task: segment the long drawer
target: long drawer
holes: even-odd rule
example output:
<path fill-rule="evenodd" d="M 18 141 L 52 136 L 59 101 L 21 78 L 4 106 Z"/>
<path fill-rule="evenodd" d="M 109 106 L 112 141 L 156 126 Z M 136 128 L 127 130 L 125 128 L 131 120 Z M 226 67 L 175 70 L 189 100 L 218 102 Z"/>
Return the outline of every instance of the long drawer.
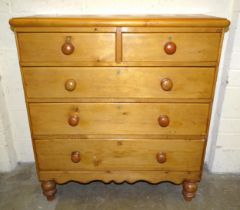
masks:
<path fill-rule="evenodd" d="M 149 61 L 161 61 L 172 62 L 173 65 L 176 62 L 186 62 L 217 61 L 218 53 L 221 37 L 221 33 L 124 33 L 122 38 L 123 46 L 123 61 L 136 61 L 140 62 Z"/>
<path fill-rule="evenodd" d="M 133 98 L 139 98 L 152 99 L 157 98 L 172 99 L 176 98 L 181 99 L 196 99 L 200 98 L 207 99 L 211 98 L 212 94 L 212 89 L 214 77 L 214 68 L 205 68 L 197 67 L 193 68 L 189 67 L 136 67 L 99 67 L 97 68 L 91 67 L 22 67 L 27 97 L 33 99 L 42 99 L 42 98 L 51 100 L 53 98 L 116 98 L 120 99 Z"/>
<path fill-rule="evenodd" d="M 40 171 L 46 170 L 53 171 L 61 170 L 66 171 L 89 170 L 148 170 L 181 171 L 199 171 L 201 167 L 204 145 L 204 140 L 170 140 L 172 141 L 164 140 L 139 139 L 137 140 L 132 139 L 130 140 L 105 140 L 97 139 L 93 140 L 79 139 L 69 139 L 63 140 L 59 139 L 57 140 L 35 140 L 35 145 L 38 164 Z"/>
<path fill-rule="evenodd" d="M 68 63 L 70 65 L 76 62 L 115 62 L 115 33 L 18 33 L 18 38 L 20 58 L 20 62 L 27 62 L 44 63 L 53 62 L 58 66 L 64 63 Z"/>
<path fill-rule="evenodd" d="M 83 134 L 140 134 L 181 135 L 205 135 L 206 133 L 209 108 L 209 104 L 155 103 L 72 103 L 30 103 L 29 107 L 33 136 L 42 135 L 60 135 Z"/>

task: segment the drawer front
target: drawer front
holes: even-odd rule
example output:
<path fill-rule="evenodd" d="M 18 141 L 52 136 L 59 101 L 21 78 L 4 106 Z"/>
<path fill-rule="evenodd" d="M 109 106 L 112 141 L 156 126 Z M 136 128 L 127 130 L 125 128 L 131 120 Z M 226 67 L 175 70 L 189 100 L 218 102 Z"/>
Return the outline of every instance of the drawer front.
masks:
<path fill-rule="evenodd" d="M 218 56 L 218 52 L 221 38 L 221 33 L 161 33 L 124 33 L 122 38 L 123 46 L 123 61 L 137 61 L 141 62 L 148 61 L 161 61 L 172 62 L 173 65 L 176 62 L 186 62 L 217 61 Z"/>
<path fill-rule="evenodd" d="M 155 103 L 78 103 L 74 104 L 70 103 L 29 103 L 29 109 L 31 117 L 32 130 L 34 136 L 43 135 L 94 134 L 140 134 L 187 135 L 205 135 L 207 123 L 209 107 L 209 104 L 205 104 Z"/>
<path fill-rule="evenodd" d="M 151 170 L 194 171 L 199 171 L 201 166 L 202 158 L 204 147 L 204 141 L 202 140 L 152 140 L 153 139 L 145 140 L 141 139 L 135 140 L 104 140 L 98 139 L 94 140 L 78 139 L 70 139 L 64 140 L 58 139 L 60 140 L 36 140 L 35 145 L 39 169 L 42 170 L 72 170 L 70 171 L 79 170 Z"/>
<path fill-rule="evenodd" d="M 112 68 L 108 67 L 100 67 L 96 68 L 92 67 L 57 67 L 24 67 L 23 72 L 27 98 L 90 98 L 88 97 L 98 98 L 165 98 L 169 99 L 174 98 L 194 99 L 201 98 L 211 98 L 212 89 L 214 77 L 214 68 L 204 68 L 194 67 L 196 68 L 184 67 L 169 68 L 167 67 L 161 68 L 157 67 L 145 68 L 144 67 L 138 68 L 131 67 L 127 68 L 119 67 Z"/>
<path fill-rule="evenodd" d="M 111 62 L 115 61 L 115 33 L 18 33 L 18 39 L 20 55 L 20 62 L 43 63 L 55 63 L 56 66 L 66 63 L 71 65 L 71 62 L 96 62 L 95 65 L 99 62 Z M 72 51 L 73 47 L 74 49 L 73 53 Z"/>

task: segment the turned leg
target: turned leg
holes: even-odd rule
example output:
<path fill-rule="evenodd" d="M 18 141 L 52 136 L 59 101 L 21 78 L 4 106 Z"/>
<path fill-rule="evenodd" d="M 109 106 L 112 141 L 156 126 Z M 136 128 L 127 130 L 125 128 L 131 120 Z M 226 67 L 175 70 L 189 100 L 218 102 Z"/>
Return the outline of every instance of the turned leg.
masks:
<path fill-rule="evenodd" d="M 43 194 L 46 196 L 48 201 L 52 201 L 55 197 L 55 193 L 57 192 L 56 185 L 55 181 L 51 180 L 47 181 L 42 181 L 41 187 L 42 187 Z"/>
<path fill-rule="evenodd" d="M 191 201 L 193 197 L 194 198 L 195 197 L 197 189 L 198 188 L 197 183 L 196 181 L 187 180 L 183 182 L 183 190 L 182 192 L 185 200 L 187 201 Z"/>

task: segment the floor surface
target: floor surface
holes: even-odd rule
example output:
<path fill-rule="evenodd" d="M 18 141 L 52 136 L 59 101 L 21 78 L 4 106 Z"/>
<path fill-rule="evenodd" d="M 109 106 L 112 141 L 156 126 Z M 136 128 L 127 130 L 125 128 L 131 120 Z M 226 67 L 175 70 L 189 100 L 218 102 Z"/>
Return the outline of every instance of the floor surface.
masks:
<path fill-rule="evenodd" d="M 104 184 L 100 182 L 93 182 L 85 185 L 72 182 L 62 185 L 58 185 L 58 192 L 54 201 L 48 202 L 42 194 L 40 186 L 36 176 L 35 166 L 32 164 L 21 164 L 11 173 L 0 174 L 0 210 L 96 210 L 183 210 L 240 210 L 240 175 L 221 175 L 211 174 L 205 171 L 195 199 L 190 202 L 185 202 L 181 194 L 182 187 L 169 183 L 165 183 L 154 185 L 143 182 L 138 182 L 134 184 Z"/>

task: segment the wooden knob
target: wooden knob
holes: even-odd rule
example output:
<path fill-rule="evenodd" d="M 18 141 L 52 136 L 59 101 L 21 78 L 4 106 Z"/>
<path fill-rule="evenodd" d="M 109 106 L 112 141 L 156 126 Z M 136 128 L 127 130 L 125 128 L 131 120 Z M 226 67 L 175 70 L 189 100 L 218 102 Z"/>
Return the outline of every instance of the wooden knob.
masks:
<path fill-rule="evenodd" d="M 79 121 L 79 118 L 78 113 L 72 113 L 74 114 L 70 115 L 68 122 L 70 126 L 74 126 L 78 125 Z"/>
<path fill-rule="evenodd" d="M 62 46 L 62 50 L 63 54 L 68 55 L 72 54 L 74 51 L 74 47 L 72 43 L 71 42 L 71 36 L 67 36 L 65 42 Z"/>
<path fill-rule="evenodd" d="M 65 84 L 65 88 L 67 91 L 71 91 L 75 90 L 77 84 L 75 80 L 74 79 L 70 79 L 66 81 Z"/>
<path fill-rule="evenodd" d="M 176 52 L 176 48 L 177 48 L 175 43 L 173 42 L 167 42 L 164 46 L 164 50 L 166 54 L 171 55 L 175 53 Z"/>
<path fill-rule="evenodd" d="M 166 154 L 163 152 L 159 152 L 158 154 L 157 152 L 156 158 L 159 163 L 165 163 L 167 159 Z"/>
<path fill-rule="evenodd" d="M 158 119 L 158 122 L 161 127 L 167 127 L 168 126 L 170 121 L 169 120 L 169 119 L 167 115 L 160 115 Z"/>
<path fill-rule="evenodd" d="M 80 153 L 79 151 L 74 151 L 73 153 L 72 151 L 71 158 L 71 159 L 73 163 L 77 163 L 80 162 L 81 158 Z"/>
<path fill-rule="evenodd" d="M 170 91 L 172 89 L 173 85 L 173 83 L 171 79 L 165 78 L 161 80 L 161 86 L 164 91 Z"/>

